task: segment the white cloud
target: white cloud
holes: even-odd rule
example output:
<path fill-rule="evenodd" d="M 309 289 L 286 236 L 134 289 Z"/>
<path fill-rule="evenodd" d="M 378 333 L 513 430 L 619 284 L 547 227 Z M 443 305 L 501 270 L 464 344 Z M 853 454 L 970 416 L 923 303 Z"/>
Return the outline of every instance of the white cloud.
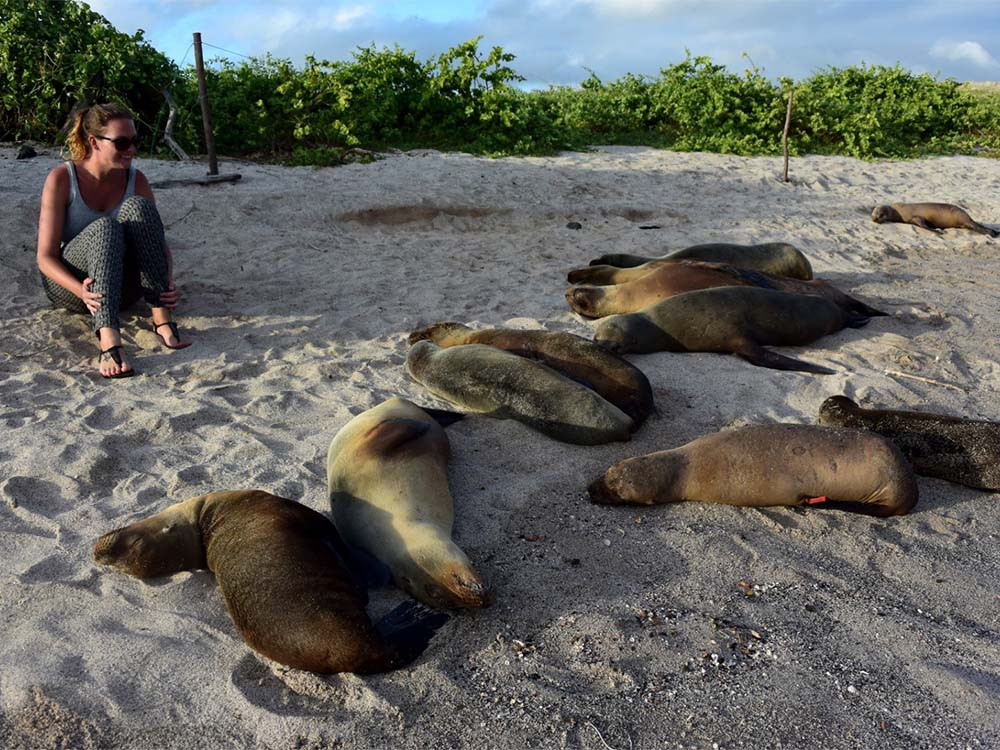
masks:
<path fill-rule="evenodd" d="M 971 41 L 956 42 L 946 41 L 938 41 L 931 48 L 930 55 L 937 58 L 941 58 L 953 61 L 970 62 L 982 67 L 992 67 L 1000 65 L 997 61 L 980 43 Z"/>

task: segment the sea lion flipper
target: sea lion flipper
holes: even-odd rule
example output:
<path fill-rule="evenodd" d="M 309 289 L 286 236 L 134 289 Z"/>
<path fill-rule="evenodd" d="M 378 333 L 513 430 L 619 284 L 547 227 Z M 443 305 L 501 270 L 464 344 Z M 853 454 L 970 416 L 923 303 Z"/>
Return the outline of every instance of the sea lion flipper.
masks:
<path fill-rule="evenodd" d="M 425 407 L 419 407 L 436 421 L 440 426 L 445 427 L 463 419 L 466 415 L 463 413 L 441 409 Z"/>
<path fill-rule="evenodd" d="M 936 233 L 941 234 L 943 230 L 941 230 L 931 224 L 922 216 L 912 216 L 910 223 L 919 227 Z"/>
<path fill-rule="evenodd" d="M 402 666 L 414 660 L 424 651 L 436 631 L 449 619 L 449 615 L 431 610 L 413 601 L 407 601 L 393 609 L 374 626 L 376 630 L 390 650 L 395 652 L 394 666 Z"/>
<path fill-rule="evenodd" d="M 834 374 L 831 369 L 792 358 L 767 349 L 748 339 L 742 339 L 734 343 L 732 352 L 755 365 L 779 370 L 808 372 L 818 374 Z"/>
<path fill-rule="evenodd" d="M 390 568 L 369 552 L 359 547 L 343 543 L 338 549 L 345 565 L 359 577 L 366 589 L 385 586 L 393 581 L 393 576 Z"/>

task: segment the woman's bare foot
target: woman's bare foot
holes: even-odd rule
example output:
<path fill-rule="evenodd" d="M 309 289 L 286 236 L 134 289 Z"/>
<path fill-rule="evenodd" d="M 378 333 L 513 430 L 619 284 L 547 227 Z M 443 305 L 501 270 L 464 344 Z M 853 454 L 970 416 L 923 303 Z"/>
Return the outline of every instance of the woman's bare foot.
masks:
<path fill-rule="evenodd" d="M 98 365 L 101 376 L 105 378 L 119 378 L 133 376 L 135 372 L 125 357 L 121 342 L 119 331 L 109 327 L 102 327 L 99 332 L 101 353 L 99 357 Z"/>
<path fill-rule="evenodd" d="M 172 321 L 170 313 L 166 308 L 153 308 L 153 323 L 154 331 L 160 338 L 166 347 L 172 349 L 181 349 L 191 345 L 191 341 L 185 341 L 180 338 L 176 324 Z"/>

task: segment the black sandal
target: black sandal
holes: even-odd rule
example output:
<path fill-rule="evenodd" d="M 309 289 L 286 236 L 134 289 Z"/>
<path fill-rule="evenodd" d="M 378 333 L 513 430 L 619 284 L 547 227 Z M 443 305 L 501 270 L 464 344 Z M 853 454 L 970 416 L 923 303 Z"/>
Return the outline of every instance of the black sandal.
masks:
<path fill-rule="evenodd" d="M 175 339 L 180 340 L 177 324 L 173 321 L 167 321 L 162 323 L 154 325 L 154 332 L 161 340 L 164 346 L 170 349 L 182 349 L 190 346 L 191 342 L 175 345 L 169 344 L 164 336 L 158 332 L 159 327 L 169 326 L 172 334 Z"/>
<path fill-rule="evenodd" d="M 123 348 L 119 345 L 116 345 L 100 352 L 99 362 L 104 361 L 105 354 L 112 359 L 119 367 L 123 367 L 123 361 L 119 352 Z M 127 370 L 121 370 L 118 374 L 106 375 L 102 373 L 102 377 L 106 379 L 115 379 L 131 377 L 137 374 L 134 368 Z"/>

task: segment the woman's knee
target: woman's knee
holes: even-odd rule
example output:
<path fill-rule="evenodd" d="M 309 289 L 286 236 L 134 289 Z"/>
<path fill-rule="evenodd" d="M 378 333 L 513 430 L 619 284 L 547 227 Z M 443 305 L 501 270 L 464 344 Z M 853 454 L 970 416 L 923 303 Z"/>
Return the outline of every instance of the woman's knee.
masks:
<path fill-rule="evenodd" d="M 144 219 L 154 216 L 158 217 L 158 213 L 153 203 L 143 196 L 137 195 L 133 195 L 123 201 L 118 210 L 118 217 L 119 221 L 127 220 Z"/>

